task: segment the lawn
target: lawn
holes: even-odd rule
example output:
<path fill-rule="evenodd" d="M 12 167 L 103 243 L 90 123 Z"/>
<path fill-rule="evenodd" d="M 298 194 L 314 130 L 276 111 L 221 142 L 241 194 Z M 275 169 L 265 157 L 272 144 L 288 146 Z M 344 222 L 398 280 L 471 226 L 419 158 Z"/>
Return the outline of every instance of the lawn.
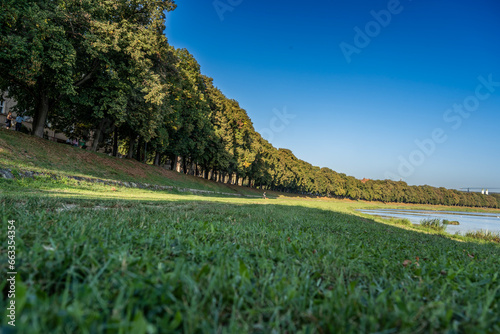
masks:
<path fill-rule="evenodd" d="M 4 130 L 0 129 L 0 169 L 10 169 L 14 171 L 31 171 L 60 176 L 71 176 L 97 178 L 104 180 L 114 180 L 139 183 L 144 183 L 182 188 L 188 188 L 218 192 L 262 196 L 262 191 L 245 187 L 214 182 L 198 177 L 182 174 L 159 167 L 142 163 L 132 159 L 122 159 L 73 147 L 69 145 L 57 143 L 27 135 L 19 132 Z"/>
<path fill-rule="evenodd" d="M 61 181 L 25 179 L 20 181 L 0 180 L 0 202 L 3 231 L 0 272 L 7 273 L 7 228 L 9 220 L 15 220 L 16 232 L 17 306 L 16 333 L 371 333 L 500 333 L 500 246 L 494 243 L 453 236 L 362 216 L 352 210 L 379 204 L 333 200 L 275 199 L 270 200 L 200 196 Z M 2 280 L 2 313 L 7 307 L 7 280 Z M 3 334 L 11 329 L 4 315 L 1 320 Z"/>

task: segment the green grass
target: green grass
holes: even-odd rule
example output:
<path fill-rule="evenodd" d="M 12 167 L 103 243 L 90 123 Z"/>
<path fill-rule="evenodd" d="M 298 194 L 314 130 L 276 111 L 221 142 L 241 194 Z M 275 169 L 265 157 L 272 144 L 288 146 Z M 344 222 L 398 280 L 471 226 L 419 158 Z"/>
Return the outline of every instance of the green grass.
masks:
<path fill-rule="evenodd" d="M 96 153 L 78 148 L 41 139 L 17 132 L 0 129 L 0 168 L 10 169 L 14 171 L 23 170 L 54 174 L 60 176 L 74 176 L 96 178 L 107 180 L 116 180 L 128 182 L 144 183 L 212 191 L 217 192 L 262 196 L 262 191 L 253 189 L 213 182 L 194 176 L 186 175 L 155 166 L 140 163 L 132 159 L 120 159 L 100 153 Z M 273 196 L 272 191 L 267 194 Z"/>
<path fill-rule="evenodd" d="M 496 232 L 497 233 L 485 230 L 479 230 L 481 231 L 471 232 L 466 232 L 465 236 L 470 238 L 484 240 L 493 242 L 500 243 L 500 233 Z"/>
<path fill-rule="evenodd" d="M 438 231 L 445 231 L 447 226 L 447 224 L 443 221 L 439 219 L 424 219 L 420 221 L 420 225 L 423 227 L 432 229 Z"/>
<path fill-rule="evenodd" d="M 442 222 L 444 226 L 445 225 L 459 225 L 461 224 L 457 221 L 452 221 L 445 219 L 444 218 Z"/>
<path fill-rule="evenodd" d="M 410 220 L 405 218 L 406 219 L 400 219 L 392 218 L 388 220 L 390 221 L 389 222 L 396 225 L 408 226 L 412 226 L 413 225 Z"/>
<path fill-rule="evenodd" d="M 404 222 L 389 222 L 376 218 L 366 218 L 352 210 L 374 205 L 369 203 L 329 200 L 279 199 L 270 200 L 200 196 L 117 187 L 115 192 L 107 186 L 65 181 L 35 179 L 20 181 L 0 180 L 0 201 L 3 235 L 7 235 L 7 220 L 16 219 L 18 294 L 17 333 L 269 333 L 273 332 L 304 333 L 495 333 L 500 331 L 500 247 L 497 243 L 478 241 L 465 236 L 455 237 L 431 231 L 419 231 Z M 0 262 L 0 272 L 6 272 L 6 240 L 4 236 Z M 7 301 L 4 292 L 0 306 L 5 311 Z M 1 280 L 0 287 L 6 292 L 6 280 Z M 7 318 L 3 316 L 1 323 L 5 332 Z"/>

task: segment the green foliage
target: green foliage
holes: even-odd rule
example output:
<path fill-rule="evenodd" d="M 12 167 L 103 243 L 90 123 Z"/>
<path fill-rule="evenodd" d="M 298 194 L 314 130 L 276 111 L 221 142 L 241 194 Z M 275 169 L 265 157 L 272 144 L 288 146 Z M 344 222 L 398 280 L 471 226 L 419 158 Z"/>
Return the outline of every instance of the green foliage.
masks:
<path fill-rule="evenodd" d="M 420 221 L 420 225 L 424 227 L 432 229 L 438 231 L 445 231 L 447 226 L 447 224 L 444 219 L 442 222 L 440 219 L 425 219 Z"/>
<path fill-rule="evenodd" d="M 0 39 L 0 69 L 3 74 L 0 80 L 0 89 L 5 90 L 20 103 L 19 108 L 23 108 L 34 116 L 34 133 L 41 137 L 47 118 L 64 123 L 95 122 L 107 114 L 119 122 L 126 118 L 127 113 L 137 109 L 134 100 L 139 101 L 143 113 L 162 103 L 167 88 L 153 70 L 154 64 L 167 42 L 162 32 L 164 28 L 164 11 L 174 9 L 172 1 L 112 1 L 74 0 L 42 1 L 18 0 L 1 2 L 4 13 L 0 17 L 1 34 Z M 144 117 L 137 127 L 139 132 L 147 137 L 158 122 L 155 112 L 155 116 Z"/>
<path fill-rule="evenodd" d="M 441 222 L 445 225 L 459 225 L 461 224 L 457 221 L 450 221 L 446 219 L 445 219 Z"/>

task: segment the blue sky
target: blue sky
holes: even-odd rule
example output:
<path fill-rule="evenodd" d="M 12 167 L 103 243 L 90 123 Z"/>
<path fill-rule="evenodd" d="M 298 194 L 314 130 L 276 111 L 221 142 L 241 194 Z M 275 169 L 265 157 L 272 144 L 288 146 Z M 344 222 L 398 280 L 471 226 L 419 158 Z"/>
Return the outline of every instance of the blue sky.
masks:
<path fill-rule="evenodd" d="M 172 46 L 188 49 L 200 63 L 203 73 L 210 76 L 227 97 L 237 100 L 250 116 L 256 129 L 275 146 L 291 149 L 296 156 L 313 164 L 360 178 L 381 179 L 402 179 L 411 184 L 441 186 L 449 188 L 476 187 L 500 188 L 500 2 L 493 0 L 438 1 L 424 0 L 352 0 L 348 1 L 242 0 L 192 1 L 178 0 L 176 10 L 168 14 L 166 34 Z"/>

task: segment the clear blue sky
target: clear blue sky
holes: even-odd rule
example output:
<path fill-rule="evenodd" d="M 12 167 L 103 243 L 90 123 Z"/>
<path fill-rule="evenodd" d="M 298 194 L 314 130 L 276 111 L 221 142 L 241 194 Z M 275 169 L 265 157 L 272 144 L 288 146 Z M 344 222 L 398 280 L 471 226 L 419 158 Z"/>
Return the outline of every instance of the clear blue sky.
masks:
<path fill-rule="evenodd" d="M 291 149 L 297 157 L 316 165 L 360 178 L 381 179 L 403 179 L 410 184 L 441 186 L 449 188 L 474 187 L 500 188 L 500 2 L 496 0 L 433 1 L 429 0 L 354 0 L 345 1 L 245 0 L 196 1 L 178 0 L 176 10 L 168 14 L 166 34 L 172 46 L 188 49 L 200 63 L 203 73 L 210 76 L 227 97 L 237 100 L 250 116 L 256 129 L 275 146 Z M 276 110 L 295 116 L 283 122 L 274 115 Z"/>

